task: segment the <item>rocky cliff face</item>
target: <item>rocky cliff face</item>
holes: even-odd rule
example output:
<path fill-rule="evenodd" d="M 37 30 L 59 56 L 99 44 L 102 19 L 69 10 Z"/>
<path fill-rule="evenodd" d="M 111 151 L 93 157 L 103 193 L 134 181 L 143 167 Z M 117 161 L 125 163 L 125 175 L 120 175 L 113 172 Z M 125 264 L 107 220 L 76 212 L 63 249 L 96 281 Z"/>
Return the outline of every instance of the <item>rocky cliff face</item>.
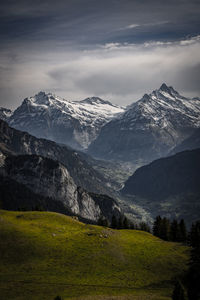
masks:
<path fill-rule="evenodd" d="M 67 169 L 60 163 L 51 159 L 36 155 L 21 155 L 17 156 L 9 156 L 5 159 L 0 171 L 2 175 L 10 178 L 21 184 L 22 184 L 35 193 L 42 196 L 50 198 L 62 203 L 66 210 L 85 219 L 93 221 L 97 221 L 101 215 L 110 218 L 110 215 L 118 213 L 120 215 L 120 209 L 116 202 L 112 199 L 112 204 L 109 209 L 105 209 L 106 203 L 100 208 L 98 201 L 82 188 L 76 186 Z M 101 198 L 100 194 L 98 198 Z"/>
<path fill-rule="evenodd" d="M 82 101 L 69 101 L 49 93 L 40 92 L 33 97 L 26 98 L 21 105 L 14 112 L 9 121 L 9 125 L 19 130 L 26 131 L 37 137 L 44 138 L 68 145 L 75 149 L 86 149 L 91 142 L 97 137 L 102 126 L 103 126 L 115 116 L 125 110 L 117 105 L 114 105 L 109 102 L 96 97 L 88 98 Z"/>
<path fill-rule="evenodd" d="M 0 120 L 0 148 L 3 153 L 20 154 L 35 154 L 54 159 L 59 161 L 66 167 L 77 186 L 80 186 L 87 190 L 91 192 L 108 194 L 111 192 L 109 188 L 109 184 L 107 180 L 100 174 L 96 171 L 76 152 L 65 146 L 57 144 L 54 142 L 43 139 L 39 139 L 25 132 L 19 131 L 8 126 L 7 122 Z"/>
<path fill-rule="evenodd" d="M 142 161 L 147 162 L 165 155 L 174 147 L 194 132 L 200 125 L 200 102 L 198 98 L 190 99 L 182 96 L 171 87 L 164 84 L 158 90 L 153 91 L 150 95 L 145 94 L 139 101 L 129 106 L 126 111 L 117 118 L 113 119 L 102 128 L 100 133 L 96 140 L 89 146 L 88 152 L 96 157 L 108 159 L 115 159 L 125 161 Z"/>

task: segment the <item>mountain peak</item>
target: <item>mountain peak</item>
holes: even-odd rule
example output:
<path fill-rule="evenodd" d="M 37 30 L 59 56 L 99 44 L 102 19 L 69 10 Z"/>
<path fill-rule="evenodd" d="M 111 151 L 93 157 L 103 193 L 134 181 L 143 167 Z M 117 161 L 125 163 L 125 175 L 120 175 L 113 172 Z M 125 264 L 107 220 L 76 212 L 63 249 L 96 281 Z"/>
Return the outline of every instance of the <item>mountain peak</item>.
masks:
<path fill-rule="evenodd" d="M 171 91 L 172 87 L 167 86 L 164 82 L 160 87 L 159 90 L 168 92 Z"/>
<path fill-rule="evenodd" d="M 43 91 L 40 91 L 40 92 L 35 95 L 35 96 L 28 98 L 24 99 L 27 100 L 28 100 L 35 103 L 36 104 L 43 105 L 47 105 L 49 102 L 49 95 Z"/>
<path fill-rule="evenodd" d="M 167 86 L 164 82 L 159 89 L 158 91 L 162 94 L 163 92 L 168 94 L 173 97 L 183 97 L 171 86 Z"/>
<path fill-rule="evenodd" d="M 104 100 L 98 97 L 96 97 L 92 96 L 94 97 L 89 97 L 81 101 L 80 102 L 80 103 L 91 104 L 106 104 L 113 105 L 108 101 Z"/>

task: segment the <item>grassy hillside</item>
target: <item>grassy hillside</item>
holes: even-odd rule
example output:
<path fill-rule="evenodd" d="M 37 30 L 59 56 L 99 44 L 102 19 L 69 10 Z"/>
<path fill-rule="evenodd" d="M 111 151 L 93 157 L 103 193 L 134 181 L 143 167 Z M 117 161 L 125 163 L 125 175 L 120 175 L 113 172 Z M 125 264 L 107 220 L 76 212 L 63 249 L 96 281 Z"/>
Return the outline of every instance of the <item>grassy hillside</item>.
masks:
<path fill-rule="evenodd" d="M 188 248 L 175 243 L 165 242 L 145 232 L 129 230 L 113 230 L 101 227 L 88 225 L 79 222 L 72 218 L 57 213 L 37 212 L 16 212 L 0 211 L 0 295 L 2 300 L 14 299 L 21 300 L 27 299 L 32 300 L 53 300 L 55 296 L 60 295 L 65 299 L 114 299 L 118 300 L 133 299 L 143 300 L 170 299 L 172 284 L 170 280 L 176 276 L 184 270 L 188 259 Z"/>

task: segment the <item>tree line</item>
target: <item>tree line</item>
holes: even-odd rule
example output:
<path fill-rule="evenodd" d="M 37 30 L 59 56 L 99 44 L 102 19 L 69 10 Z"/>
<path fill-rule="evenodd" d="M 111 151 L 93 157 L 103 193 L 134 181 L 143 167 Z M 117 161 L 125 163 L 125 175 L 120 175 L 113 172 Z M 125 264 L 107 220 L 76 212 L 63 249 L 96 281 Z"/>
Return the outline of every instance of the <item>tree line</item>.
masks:
<path fill-rule="evenodd" d="M 153 229 L 153 234 L 158 237 L 164 240 L 169 241 L 177 242 L 181 242 L 185 243 L 187 240 L 187 232 L 185 223 L 183 219 L 179 220 L 181 221 L 179 222 L 175 219 L 172 221 L 171 221 L 167 218 L 166 217 L 162 218 L 159 216 L 157 216 L 154 222 Z"/>
<path fill-rule="evenodd" d="M 172 298 L 174 300 L 199 300 L 200 298 L 200 221 L 196 221 L 198 222 L 192 224 L 191 228 L 188 234 L 188 238 L 187 240 L 188 244 L 191 248 L 191 255 L 190 257 L 189 268 L 186 274 L 186 275 L 183 276 L 182 280 L 177 280 L 177 281 L 174 288 Z"/>
<path fill-rule="evenodd" d="M 150 226 L 146 223 L 145 222 L 141 222 L 138 224 L 134 222 L 129 220 L 126 216 L 122 215 L 121 214 L 118 218 L 114 215 L 113 215 L 110 223 L 105 217 L 101 216 L 98 221 L 97 224 L 100 226 L 109 227 L 113 229 L 129 229 L 140 230 L 144 231 L 151 232 Z"/>

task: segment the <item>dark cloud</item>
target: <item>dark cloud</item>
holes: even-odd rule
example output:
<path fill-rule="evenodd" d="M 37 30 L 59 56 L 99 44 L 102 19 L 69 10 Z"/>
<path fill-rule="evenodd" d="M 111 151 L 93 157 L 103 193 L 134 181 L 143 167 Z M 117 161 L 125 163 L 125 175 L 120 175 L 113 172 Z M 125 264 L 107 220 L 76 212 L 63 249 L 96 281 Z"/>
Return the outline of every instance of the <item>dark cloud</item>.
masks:
<path fill-rule="evenodd" d="M 141 42 L 145 40 L 156 39 L 173 39 L 178 37 L 182 37 L 187 34 L 197 34 L 200 23 L 199 18 L 200 2 L 193 0 L 184 1 L 180 0 L 157 1 L 155 0 L 138 1 L 134 0 L 109 1 L 105 0 L 100 1 L 94 0 L 80 0 L 56 1 L 22 1 L 3 1 L 1 11 L 1 33 L 3 37 L 9 39 L 11 38 L 40 40 L 45 39 L 56 41 L 66 39 L 77 41 L 84 44 L 88 44 L 119 41 L 128 42 Z M 131 24 L 140 24 L 137 28 L 128 28 Z M 120 28 L 127 28 L 126 30 L 120 30 Z"/>
<path fill-rule="evenodd" d="M 0 50 L 0 87 L 1 105 L 14 107 L 20 102 L 22 98 L 42 89 L 54 91 L 61 95 L 77 99 L 93 94 L 110 98 L 114 101 L 128 103 L 140 96 L 145 92 L 157 87 L 163 81 L 167 81 L 184 91 L 193 94 L 199 91 L 196 77 L 199 71 L 198 65 L 199 61 L 198 51 L 194 50 L 199 46 L 199 40 L 195 40 L 194 45 L 191 37 L 199 35 L 200 21 L 200 1 L 194 0 L 106 0 L 99 1 L 95 0 L 48 0 L 44 1 L 34 0 L 1 0 L 0 37 L 1 41 Z M 185 42 L 185 48 L 177 44 L 181 41 Z"/>

